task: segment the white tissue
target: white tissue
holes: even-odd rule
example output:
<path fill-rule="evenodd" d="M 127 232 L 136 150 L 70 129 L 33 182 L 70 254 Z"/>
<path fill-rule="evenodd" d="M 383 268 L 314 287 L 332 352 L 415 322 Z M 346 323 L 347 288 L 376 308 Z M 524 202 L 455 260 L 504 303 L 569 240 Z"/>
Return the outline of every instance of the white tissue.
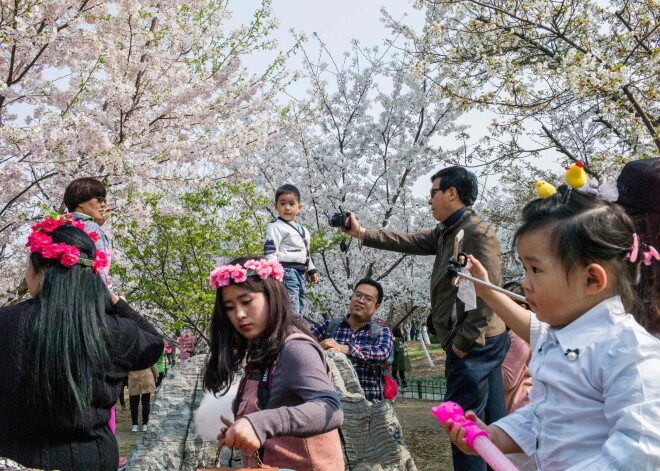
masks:
<path fill-rule="evenodd" d="M 465 311 L 475 310 L 477 306 L 476 291 L 473 282 L 467 279 L 462 277 L 458 277 L 458 283 L 457 281 L 458 291 L 457 296 L 465 305 Z M 461 272 L 469 275 L 470 262 L 468 261 L 467 266 L 462 269 Z"/>
<path fill-rule="evenodd" d="M 210 440 L 216 440 L 222 426 L 224 426 L 219 418 L 223 416 L 233 421 L 232 403 L 237 393 L 238 386 L 240 382 L 240 378 L 238 378 L 225 395 L 216 397 L 212 393 L 205 391 L 199 407 L 194 413 L 195 430 L 198 435 Z"/>

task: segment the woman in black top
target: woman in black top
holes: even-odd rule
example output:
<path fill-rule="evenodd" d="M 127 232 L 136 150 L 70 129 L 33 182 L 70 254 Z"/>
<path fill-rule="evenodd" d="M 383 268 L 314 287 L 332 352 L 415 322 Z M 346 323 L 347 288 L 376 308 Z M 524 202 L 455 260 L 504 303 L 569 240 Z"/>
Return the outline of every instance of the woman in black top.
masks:
<path fill-rule="evenodd" d="M 163 348 L 163 342 L 155 328 L 127 304 L 108 291 L 99 275 L 104 265 L 104 254 L 94 246 L 95 233 L 88 233 L 72 218 L 65 216 L 57 219 L 49 218 L 34 226 L 27 245 L 32 252 L 25 279 L 33 299 L 16 305 L 0 309 L 0 456 L 10 458 L 26 466 L 42 469 L 77 470 L 116 470 L 118 459 L 117 443 L 108 425 L 110 409 L 115 402 L 128 371 L 144 369 L 156 362 Z"/>

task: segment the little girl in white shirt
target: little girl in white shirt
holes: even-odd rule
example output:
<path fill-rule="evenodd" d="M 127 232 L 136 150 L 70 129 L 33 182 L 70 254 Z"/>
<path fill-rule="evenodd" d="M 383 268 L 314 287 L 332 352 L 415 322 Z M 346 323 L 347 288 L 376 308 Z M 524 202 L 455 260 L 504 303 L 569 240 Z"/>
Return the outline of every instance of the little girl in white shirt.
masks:
<path fill-rule="evenodd" d="M 660 468 L 660 341 L 645 331 L 627 312 L 634 300 L 634 285 L 639 282 L 640 263 L 650 251 L 634 233 L 634 226 L 620 207 L 573 190 L 564 204 L 568 188 L 560 187 L 556 195 L 530 202 L 523 211 L 523 223 L 516 233 L 514 240 L 526 273 L 522 284 L 531 309 L 541 321 L 538 340 L 532 343 L 533 354 L 530 366 L 533 382 L 530 398 L 532 403 L 487 427 L 470 412 L 466 415 L 488 431 L 491 441 L 505 453 L 525 453 L 533 457 L 539 470 L 655 470 Z M 443 425 L 453 443 L 467 453 L 475 453 L 467 448 L 464 428 L 449 421 Z M 498 312 L 503 312 L 506 304 L 502 297 L 478 288 L 478 294 Z"/>

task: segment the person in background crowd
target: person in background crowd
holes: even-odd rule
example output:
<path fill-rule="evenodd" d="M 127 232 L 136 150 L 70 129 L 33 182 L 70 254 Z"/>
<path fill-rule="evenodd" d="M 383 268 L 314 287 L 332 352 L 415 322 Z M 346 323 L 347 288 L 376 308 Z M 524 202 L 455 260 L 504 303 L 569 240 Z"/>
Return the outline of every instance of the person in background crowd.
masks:
<path fill-rule="evenodd" d="M 142 431 L 147 433 L 150 412 L 151 398 L 151 394 L 155 392 L 156 388 L 156 381 L 158 378 L 158 372 L 155 362 L 149 368 L 137 371 L 131 371 L 128 376 L 128 387 L 132 424 L 132 432 L 138 432 L 138 409 L 141 401 L 142 406 Z"/>
<path fill-rule="evenodd" d="M 635 224 L 640 239 L 650 246 L 658 248 L 660 244 L 660 157 L 627 162 L 617 180 L 617 187 L 619 194 L 617 203 L 622 205 Z M 637 304 L 632 309 L 632 313 L 640 324 L 653 335 L 660 338 L 660 264 L 656 263 L 642 266 L 641 281 L 637 288 L 639 294 Z"/>
<path fill-rule="evenodd" d="M 320 341 L 323 348 L 340 352 L 348 356 L 354 366 L 367 400 L 373 402 L 381 401 L 384 397 L 383 382 L 384 369 L 393 347 L 393 339 L 391 330 L 373 318 L 384 297 L 382 286 L 374 280 L 366 278 L 357 282 L 349 304 L 349 313 L 346 317 L 327 320 L 317 324 L 311 329 L 311 333 Z"/>
<path fill-rule="evenodd" d="M 31 253 L 26 275 L 28 289 L 33 299 L 0 310 L 0 398 L 0 455 L 32 468 L 68 471 L 89 470 L 116 471 L 119 460 L 117 443 L 109 425 L 111 407 L 115 404 L 123 381 L 129 370 L 143 368 L 155 362 L 163 347 L 162 339 L 154 327 L 125 302 L 109 291 L 100 274 L 107 263 L 105 255 L 96 249 L 93 239 L 99 234 L 87 234 L 82 223 L 66 216 L 47 219 L 35 225 L 27 243 Z"/>
<path fill-rule="evenodd" d="M 344 233 L 362 240 L 364 246 L 410 254 L 435 256 L 430 285 L 431 309 L 430 325 L 435 331 L 446 354 L 445 369 L 447 392 L 445 399 L 456 402 L 465 410 L 474 410 L 485 422 L 490 423 L 506 415 L 502 380 L 501 365 L 509 346 L 509 338 L 502 321 L 480 298 L 475 309 L 466 310 L 463 302 L 457 299 L 458 290 L 445 275 L 450 257 L 453 253 L 455 236 L 463 229 L 463 251 L 474 255 L 483 262 L 493 283 L 500 284 L 500 244 L 494 229 L 477 215 L 471 208 L 478 195 L 478 183 L 475 175 L 463 167 L 455 166 L 441 169 L 430 178 L 432 183 L 428 202 L 433 216 L 439 222 L 434 228 L 412 233 L 368 229 L 361 226 L 354 213 L 350 215 L 348 228 L 340 228 Z M 474 470 L 486 471 L 486 462 L 478 456 L 467 456 L 456 447 L 451 446 L 455 471 Z"/>
<path fill-rule="evenodd" d="M 400 327 L 398 327 L 393 330 L 394 340 L 394 356 L 392 366 L 392 374 L 397 383 L 406 388 L 407 384 L 405 373 L 411 371 L 411 366 L 408 354 L 407 346 Z"/>

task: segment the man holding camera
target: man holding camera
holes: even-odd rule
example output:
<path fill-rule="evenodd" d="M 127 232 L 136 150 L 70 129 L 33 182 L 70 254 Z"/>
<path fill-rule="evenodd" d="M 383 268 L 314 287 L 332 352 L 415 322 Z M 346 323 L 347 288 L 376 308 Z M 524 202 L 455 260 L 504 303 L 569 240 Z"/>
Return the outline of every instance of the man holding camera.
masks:
<path fill-rule="evenodd" d="M 361 227 L 355 215 L 350 215 L 342 231 L 363 241 L 364 246 L 417 255 L 435 255 L 435 260 L 431 276 L 431 316 L 432 324 L 446 353 L 445 373 L 447 384 L 445 399 L 457 402 L 466 410 L 473 410 L 485 423 L 490 423 L 506 415 L 501 374 L 501 365 L 510 343 L 504 324 L 479 298 L 476 309 L 465 311 L 465 304 L 456 297 L 458 290 L 445 275 L 453 248 L 455 235 L 462 229 L 464 233 L 463 251 L 473 255 L 483 263 L 493 284 L 500 284 L 500 244 L 494 230 L 470 209 L 478 194 L 478 183 L 475 175 L 463 167 L 455 166 L 440 170 L 431 177 L 432 184 L 428 203 L 434 218 L 439 222 L 434 228 L 414 233 L 374 230 Z M 454 470 L 486 470 L 486 464 L 479 456 L 467 456 L 452 445 Z"/>

